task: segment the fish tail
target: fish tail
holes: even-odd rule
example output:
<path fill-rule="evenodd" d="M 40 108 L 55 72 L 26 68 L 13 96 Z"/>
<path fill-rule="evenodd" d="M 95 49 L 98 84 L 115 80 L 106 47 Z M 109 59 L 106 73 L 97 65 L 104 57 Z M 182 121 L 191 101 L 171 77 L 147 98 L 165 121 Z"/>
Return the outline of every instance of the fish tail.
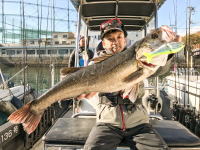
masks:
<path fill-rule="evenodd" d="M 28 103 L 18 110 L 17 110 L 11 114 L 8 118 L 9 121 L 14 124 L 18 124 L 22 123 L 24 130 L 29 134 L 33 132 L 37 127 L 41 119 L 43 113 L 41 114 L 36 114 L 32 112 L 31 113 L 30 104 L 32 103 Z"/>
<path fill-rule="evenodd" d="M 143 55 L 147 58 L 147 62 L 150 63 L 152 60 L 152 56 L 153 58 L 152 54 L 148 53 L 143 53 Z"/>

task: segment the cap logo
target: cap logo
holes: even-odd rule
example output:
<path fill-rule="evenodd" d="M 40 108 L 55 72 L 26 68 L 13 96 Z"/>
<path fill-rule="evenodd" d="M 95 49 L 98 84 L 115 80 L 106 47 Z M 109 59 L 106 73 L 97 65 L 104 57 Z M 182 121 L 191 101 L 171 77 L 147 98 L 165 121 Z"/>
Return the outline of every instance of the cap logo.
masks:
<path fill-rule="evenodd" d="M 104 36 L 109 30 L 113 30 L 117 29 L 115 30 L 120 30 L 124 32 L 125 36 L 127 36 L 127 33 L 125 29 L 123 24 L 122 24 L 121 20 L 117 18 L 113 18 L 113 19 L 108 20 L 104 22 L 100 25 L 101 33 L 101 38 L 102 40 Z"/>

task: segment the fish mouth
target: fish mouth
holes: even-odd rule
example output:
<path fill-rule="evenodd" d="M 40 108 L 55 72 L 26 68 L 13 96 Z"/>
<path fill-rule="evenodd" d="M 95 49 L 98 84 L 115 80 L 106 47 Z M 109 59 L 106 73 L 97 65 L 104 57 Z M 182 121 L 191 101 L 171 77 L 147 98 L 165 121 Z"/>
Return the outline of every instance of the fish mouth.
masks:
<path fill-rule="evenodd" d="M 146 61 L 141 61 L 142 64 L 149 67 L 153 68 L 157 66 L 155 65 L 150 63 L 144 62 Z"/>

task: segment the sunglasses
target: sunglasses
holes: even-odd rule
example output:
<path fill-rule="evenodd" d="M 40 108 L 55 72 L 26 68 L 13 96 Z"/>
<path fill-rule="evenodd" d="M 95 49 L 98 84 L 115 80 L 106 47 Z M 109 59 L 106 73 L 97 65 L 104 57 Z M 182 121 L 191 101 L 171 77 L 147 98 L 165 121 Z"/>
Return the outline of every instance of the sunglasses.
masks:
<path fill-rule="evenodd" d="M 113 18 L 115 19 L 111 19 L 102 23 L 100 26 L 100 29 L 103 30 L 107 29 L 107 30 L 111 28 L 121 28 L 122 24 L 121 20 L 117 18 Z"/>

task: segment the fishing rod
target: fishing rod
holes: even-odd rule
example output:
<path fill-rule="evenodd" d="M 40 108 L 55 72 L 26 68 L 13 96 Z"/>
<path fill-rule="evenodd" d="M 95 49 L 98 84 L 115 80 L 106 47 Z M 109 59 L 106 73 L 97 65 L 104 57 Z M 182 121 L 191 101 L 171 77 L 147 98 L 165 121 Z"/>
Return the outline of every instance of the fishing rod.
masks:
<path fill-rule="evenodd" d="M 22 35 L 23 49 L 23 62 L 24 68 L 25 68 L 25 67 L 27 63 L 27 47 L 26 43 L 27 45 L 26 38 L 26 34 L 25 30 L 24 30 L 26 26 L 25 23 L 25 13 L 24 0 L 22 0 L 22 5 L 21 3 L 22 11 L 21 9 L 22 17 L 22 21 L 21 19 L 22 23 L 21 25 L 23 29 L 22 31 Z M 23 78 L 24 82 L 23 80 L 24 88 L 24 96 L 25 98 L 26 90 L 26 86 L 25 88 L 26 84 L 26 70 L 24 69 L 23 72 Z M 25 100 L 23 98 L 23 104 L 25 104 Z"/>
<path fill-rule="evenodd" d="M 0 68 L 0 75 L 2 79 L 3 82 L 3 86 L 6 90 L 7 88 L 11 97 L 11 94 L 14 98 L 14 95 L 8 86 L 6 81 L 5 80 L 1 70 Z M 1 97 L 1 100 L 5 98 L 4 96 L 2 99 Z M 7 97 L 7 96 L 6 95 L 6 97 Z"/>
<path fill-rule="evenodd" d="M 26 66 L 16 73 L 10 78 L 8 80 L 4 81 L 5 83 L 6 84 L 15 77 L 19 74 L 26 69 L 27 69 L 28 65 L 26 65 Z M 0 69 L 0 73 L 3 73 L 1 71 Z M 1 85 L 0 84 L 0 86 L 1 86 Z"/>

